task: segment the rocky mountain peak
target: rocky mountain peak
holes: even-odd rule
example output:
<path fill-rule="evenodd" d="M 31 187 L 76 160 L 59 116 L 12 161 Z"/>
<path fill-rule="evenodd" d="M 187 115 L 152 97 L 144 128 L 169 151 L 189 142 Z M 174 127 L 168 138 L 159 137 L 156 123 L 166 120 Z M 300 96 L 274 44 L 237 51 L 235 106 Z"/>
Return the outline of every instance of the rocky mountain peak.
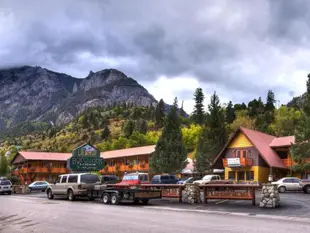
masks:
<path fill-rule="evenodd" d="M 115 69 L 107 69 L 96 72 L 90 71 L 87 77 L 83 79 L 75 78 L 66 74 L 56 72 L 40 67 L 22 66 L 24 67 L 13 68 L 0 70 L 0 107 L 0 130 L 4 131 L 17 125 L 29 121 L 35 121 L 52 122 L 60 124 L 69 122 L 80 113 L 90 107 L 102 106 L 102 107 L 115 104 L 132 103 L 138 106 L 149 106 L 157 103 L 154 97 L 142 86 L 136 80 L 127 77 L 124 73 Z"/>

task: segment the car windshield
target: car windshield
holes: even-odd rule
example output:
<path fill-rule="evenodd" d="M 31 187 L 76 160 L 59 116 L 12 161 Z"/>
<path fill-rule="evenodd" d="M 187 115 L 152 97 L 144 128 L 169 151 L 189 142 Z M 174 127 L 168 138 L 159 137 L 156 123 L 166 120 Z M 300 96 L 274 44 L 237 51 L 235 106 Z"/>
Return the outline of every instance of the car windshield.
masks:
<path fill-rule="evenodd" d="M 100 181 L 98 176 L 97 175 L 89 174 L 84 174 L 86 175 L 81 175 L 81 182 L 86 183 L 95 183 Z"/>
<path fill-rule="evenodd" d="M 209 180 L 214 176 L 208 175 L 207 175 L 203 177 L 203 180 Z"/>
<path fill-rule="evenodd" d="M 0 181 L 0 185 L 11 185 L 11 182 L 8 180 L 3 180 L 5 181 Z"/>
<path fill-rule="evenodd" d="M 186 177 L 188 178 L 183 178 L 179 180 L 181 181 L 185 181 L 191 178 Z"/>
<path fill-rule="evenodd" d="M 138 175 L 125 175 L 123 179 L 124 180 L 138 180 Z"/>

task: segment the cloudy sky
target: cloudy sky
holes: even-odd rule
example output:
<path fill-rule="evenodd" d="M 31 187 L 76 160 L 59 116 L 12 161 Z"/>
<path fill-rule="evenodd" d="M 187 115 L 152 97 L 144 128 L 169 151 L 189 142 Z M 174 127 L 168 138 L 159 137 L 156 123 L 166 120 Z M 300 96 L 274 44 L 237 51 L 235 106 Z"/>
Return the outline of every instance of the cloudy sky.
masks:
<path fill-rule="evenodd" d="M 299 95 L 305 91 L 305 84 L 310 62 L 310 1 L 304 0 L 239 0 L 205 0 L 201 1 L 171 0 L 146 1 L 142 0 L 123 1 L 117 0 L 78 0 L 28 1 L 0 0 L 0 68 L 23 65 L 36 65 L 82 78 L 86 76 L 90 70 L 97 71 L 107 68 L 116 68 L 134 78 L 145 87 L 158 99 L 162 98 L 168 103 L 172 103 L 174 96 L 184 101 L 185 110 L 192 112 L 194 90 L 198 87 L 202 87 L 206 96 L 206 103 L 214 90 L 218 93 L 223 103 L 229 100 L 236 102 L 248 101 L 259 96 L 265 97 L 269 88 L 276 93 L 276 98 L 284 104 L 294 96 Z"/>

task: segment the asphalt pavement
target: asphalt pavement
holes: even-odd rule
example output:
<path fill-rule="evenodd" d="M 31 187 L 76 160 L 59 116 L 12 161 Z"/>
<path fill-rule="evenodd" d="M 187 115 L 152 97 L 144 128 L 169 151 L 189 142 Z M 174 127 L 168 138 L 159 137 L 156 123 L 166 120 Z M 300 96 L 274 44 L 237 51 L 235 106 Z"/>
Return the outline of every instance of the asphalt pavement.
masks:
<path fill-rule="evenodd" d="M 141 205 L 125 204 L 116 206 L 108 205 L 104 205 L 97 201 L 78 200 L 73 203 L 63 199 L 49 200 L 41 193 L 36 194 L 24 195 L 14 195 L 10 196 L 4 195 L 0 195 L 0 232 L 10 233 L 27 232 L 36 232 L 45 233 L 54 232 L 65 233 L 111 232 L 116 233 L 120 232 L 125 233 L 129 232 L 142 233 L 150 232 L 154 233 L 165 232 L 176 232 L 180 233 L 187 232 L 284 232 L 310 232 L 310 215 L 295 217 L 291 217 L 284 215 L 247 214 L 246 212 L 231 211 L 228 203 L 222 202 L 218 204 L 215 202 L 204 206 L 204 208 L 196 208 L 203 205 L 195 205 L 177 204 L 176 202 L 167 200 L 153 202 L 149 205 L 145 206 Z M 246 202 L 247 209 L 259 209 L 256 207 L 252 207 L 250 202 Z M 304 201 L 309 201 L 310 196 L 303 195 Z M 219 206 L 226 211 L 222 211 L 212 206 Z M 294 199 L 295 195 L 291 195 L 290 199 Z M 296 205 L 300 202 L 294 202 Z"/>

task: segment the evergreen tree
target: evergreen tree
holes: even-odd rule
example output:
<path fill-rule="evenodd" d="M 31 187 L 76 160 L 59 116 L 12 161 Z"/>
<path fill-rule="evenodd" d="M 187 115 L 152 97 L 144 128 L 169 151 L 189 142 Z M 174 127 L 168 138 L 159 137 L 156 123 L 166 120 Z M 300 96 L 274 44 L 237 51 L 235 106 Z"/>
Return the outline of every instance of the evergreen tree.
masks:
<path fill-rule="evenodd" d="M 226 122 L 229 124 L 233 123 L 233 122 L 236 118 L 235 110 L 234 109 L 231 101 L 229 101 L 229 102 L 226 109 Z"/>
<path fill-rule="evenodd" d="M 146 134 L 148 129 L 147 121 L 143 119 L 139 118 L 135 123 L 135 131 L 140 132 L 138 133 Z"/>
<path fill-rule="evenodd" d="M 295 171 L 304 172 L 310 171 L 310 136 L 310 73 L 308 76 L 307 85 L 307 89 L 305 102 L 303 108 L 304 113 L 300 121 L 299 121 L 295 131 L 295 142 L 296 143 L 291 146 L 291 152 L 293 159 L 296 163 L 293 168 Z"/>
<path fill-rule="evenodd" d="M 195 100 L 194 110 L 192 115 L 192 119 L 196 124 L 200 124 L 200 125 L 204 124 L 205 119 L 204 106 L 203 101 L 204 103 L 204 96 L 203 92 L 201 88 L 197 88 L 194 94 L 194 102 Z"/>
<path fill-rule="evenodd" d="M 267 96 L 266 103 L 263 109 L 262 108 L 260 105 L 261 103 L 260 99 L 259 99 L 257 107 L 257 114 L 255 122 L 255 129 L 259 131 L 261 131 L 265 133 L 270 133 L 270 134 L 274 133 L 271 131 L 270 125 L 275 121 L 275 108 L 274 104 L 275 102 L 275 98 L 274 93 L 270 90 L 269 89 Z"/>
<path fill-rule="evenodd" d="M 156 125 L 162 127 L 164 123 L 165 117 L 165 105 L 163 99 L 160 99 L 160 100 L 157 105 L 155 111 L 155 119 Z"/>
<path fill-rule="evenodd" d="M 7 176 L 9 171 L 8 162 L 4 151 L 1 151 L 0 160 L 0 176 Z"/>
<path fill-rule="evenodd" d="M 110 134 L 110 131 L 108 126 L 105 126 L 102 132 L 101 133 L 101 139 L 103 140 L 108 138 Z"/>
<path fill-rule="evenodd" d="M 265 107 L 265 111 L 273 111 L 275 110 L 275 106 L 274 105 L 276 101 L 275 102 L 275 97 L 274 93 L 270 90 L 269 89 L 267 96 L 266 104 Z"/>
<path fill-rule="evenodd" d="M 235 111 L 247 110 L 245 109 L 247 109 L 247 105 L 246 107 L 245 103 L 241 103 L 243 104 L 235 104 L 234 107 Z"/>
<path fill-rule="evenodd" d="M 129 122 L 128 120 L 124 126 L 124 130 L 123 128 L 124 134 L 124 136 L 127 138 L 129 138 L 133 132 L 134 130 L 134 126 L 135 126 L 133 121 L 131 120 L 129 120 Z"/>
<path fill-rule="evenodd" d="M 211 101 L 208 107 L 208 111 L 206 123 L 202 130 L 197 143 L 196 152 L 195 169 L 199 172 L 203 172 L 210 171 L 213 162 L 216 156 L 226 143 L 228 137 L 225 125 L 225 115 L 223 110 L 220 105 L 220 99 L 215 92 L 211 97 Z"/>
<path fill-rule="evenodd" d="M 180 126 L 180 120 L 179 116 L 177 112 L 177 99 L 175 99 L 174 103 L 169 112 L 164 126 L 163 131 L 156 145 L 155 150 L 151 158 L 150 163 L 150 167 L 153 172 L 158 173 L 163 173 L 180 172 L 186 165 L 187 151 L 183 142 L 182 134 Z"/>

